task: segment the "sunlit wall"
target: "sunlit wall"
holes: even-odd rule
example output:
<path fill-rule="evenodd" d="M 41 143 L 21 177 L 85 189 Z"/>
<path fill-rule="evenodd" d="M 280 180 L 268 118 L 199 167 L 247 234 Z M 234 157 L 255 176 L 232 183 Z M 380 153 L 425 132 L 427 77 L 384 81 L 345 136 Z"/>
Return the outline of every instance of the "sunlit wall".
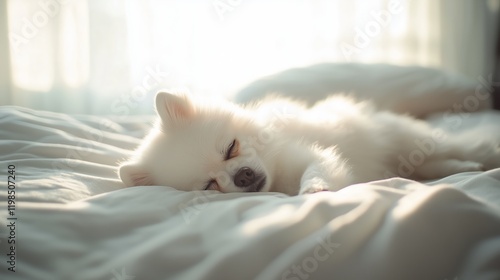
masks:
<path fill-rule="evenodd" d="M 3 4 L 4 16 L 0 39 L 8 42 L 8 57 L 4 57 L 4 80 L 8 80 L 9 93 L 0 93 L 2 101 L 20 105 L 65 112 L 111 114 L 116 113 L 116 104 L 126 104 L 128 99 L 141 100 L 128 108 L 127 113 L 150 112 L 153 94 L 160 88 L 182 87 L 198 94 L 213 94 L 231 96 L 239 88 L 256 78 L 289 68 L 324 62 L 382 62 L 398 64 L 416 64 L 460 71 L 472 76 L 485 71 L 489 66 L 483 62 L 489 50 L 476 53 L 477 61 L 462 69 L 442 50 L 454 44 L 443 39 L 448 37 L 460 42 L 472 37 L 478 42 L 485 41 L 488 22 L 476 21 L 478 17 L 486 21 L 484 14 L 499 1 L 485 1 L 480 5 L 466 3 L 479 1 L 333 0 L 197 0 L 162 1 L 158 0 L 87 0 L 5 0 Z M 473 34 L 448 34 L 442 21 L 443 14 L 462 13 L 462 24 L 482 30 Z M 453 11 L 444 10 L 447 4 L 455 7 Z M 485 43 L 479 43 L 482 51 Z"/>

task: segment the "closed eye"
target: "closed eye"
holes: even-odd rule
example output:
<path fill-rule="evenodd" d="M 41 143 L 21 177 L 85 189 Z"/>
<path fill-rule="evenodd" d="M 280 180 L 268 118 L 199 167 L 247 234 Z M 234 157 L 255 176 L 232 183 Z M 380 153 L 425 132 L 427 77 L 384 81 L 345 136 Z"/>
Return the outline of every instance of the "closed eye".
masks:
<path fill-rule="evenodd" d="M 227 151 L 225 155 L 225 160 L 228 160 L 237 156 L 238 156 L 239 152 L 239 141 L 236 139 L 234 139 L 228 147 Z"/>
<path fill-rule="evenodd" d="M 216 190 L 220 191 L 219 185 L 218 184 L 216 180 L 213 179 L 209 181 L 205 186 L 204 190 Z"/>

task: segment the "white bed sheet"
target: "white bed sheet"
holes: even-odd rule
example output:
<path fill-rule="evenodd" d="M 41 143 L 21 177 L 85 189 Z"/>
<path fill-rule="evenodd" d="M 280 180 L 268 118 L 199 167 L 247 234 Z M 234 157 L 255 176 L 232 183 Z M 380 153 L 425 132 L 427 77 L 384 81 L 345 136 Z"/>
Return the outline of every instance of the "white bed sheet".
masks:
<path fill-rule="evenodd" d="M 463 173 L 425 184 L 397 178 L 352 186 L 335 193 L 327 192 L 294 197 L 273 193 L 220 194 L 216 192 L 181 192 L 169 187 L 156 186 L 124 188 L 116 175 L 116 163 L 125 158 L 145 134 L 152 119 L 148 117 L 101 118 L 86 116 L 71 116 L 16 107 L 0 107 L 0 160 L 2 168 L 0 226 L 1 247 L 0 279 L 11 279 L 263 279 L 500 279 L 500 169 L 483 172 Z M 8 165 L 15 165 L 16 175 L 16 273 L 8 270 L 9 240 L 6 181 Z M 474 114 L 470 125 L 476 132 L 495 136 L 490 129 L 500 130 L 500 117 L 498 113 L 487 112 Z"/>

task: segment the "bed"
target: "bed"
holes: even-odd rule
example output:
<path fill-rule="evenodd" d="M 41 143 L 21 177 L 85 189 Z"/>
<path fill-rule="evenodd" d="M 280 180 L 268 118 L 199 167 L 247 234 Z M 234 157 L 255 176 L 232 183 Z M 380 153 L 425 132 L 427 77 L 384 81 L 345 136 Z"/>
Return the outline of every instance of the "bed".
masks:
<path fill-rule="evenodd" d="M 3 105 L 0 109 L 0 160 L 2 168 L 0 226 L 0 279 L 128 279 L 436 279 L 500 279 L 500 169 L 458 174 L 426 183 L 394 178 L 350 186 L 337 192 L 325 192 L 293 197 L 277 193 L 251 193 L 183 192 L 167 186 L 149 186 L 124 188 L 116 175 L 117 163 L 125 159 L 148 131 L 154 117 L 68 115 Z M 298 79 L 290 79 L 290 71 L 264 78 L 242 89 L 235 99 L 245 103 L 275 90 L 311 102 L 323 98 L 328 92 L 323 88 L 336 87 L 310 78 L 341 73 L 337 83 L 361 98 L 371 98 L 380 107 L 421 117 L 458 137 L 466 137 L 473 141 L 479 137 L 489 137 L 500 143 L 500 113 L 488 109 L 490 100 L 479 98 L 476 92 L 481 83 L 432 69 L 378 65 L 323 65 L 291 71 Z M 467 104 L 471 95 L 478 100 L 472 112 L 447 110 L 457 104 Z M 299 79 L 308 92 L 295 91 Z M 375 93 L 372 88 L 383 87 Z M 350 77 L 352 85 L 345 84 Z"/>

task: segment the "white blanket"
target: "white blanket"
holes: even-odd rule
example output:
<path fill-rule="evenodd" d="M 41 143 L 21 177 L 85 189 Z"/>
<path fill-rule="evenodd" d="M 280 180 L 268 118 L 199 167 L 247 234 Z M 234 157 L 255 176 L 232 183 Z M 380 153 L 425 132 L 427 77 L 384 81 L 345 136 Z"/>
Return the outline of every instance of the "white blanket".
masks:
<path fill-rule="evenodd" d="M 181 192 L 169 187 L 159 186 L 124 188 L 116 175 L 117 162 L 126 158 L 147 131 L 152 118 L 102 118 L 86 116 L 72 116 L 13 107 L 0 107 L 0 158 L 2 175 L 0 223 L 1 247 L 0 279 L 128 279 L 436 279 L 500 279 L 500 168 L 486 172 L 463 173 L 425 184 L 397 178 L 352 186 L 335 193 L 327 192 L 294 197 L 273 193 L 253 193 Z M 488 112 L 476 114 L 467 120 L 476 133 L 491 134 L 491 128 L 500 131 L 500 114 Z M 6 207 L 8 186 L 15 186 L 15 209 L 9 214 Z M 14 170 L 15 177 L 7 183 L 9 170 Z"/>

